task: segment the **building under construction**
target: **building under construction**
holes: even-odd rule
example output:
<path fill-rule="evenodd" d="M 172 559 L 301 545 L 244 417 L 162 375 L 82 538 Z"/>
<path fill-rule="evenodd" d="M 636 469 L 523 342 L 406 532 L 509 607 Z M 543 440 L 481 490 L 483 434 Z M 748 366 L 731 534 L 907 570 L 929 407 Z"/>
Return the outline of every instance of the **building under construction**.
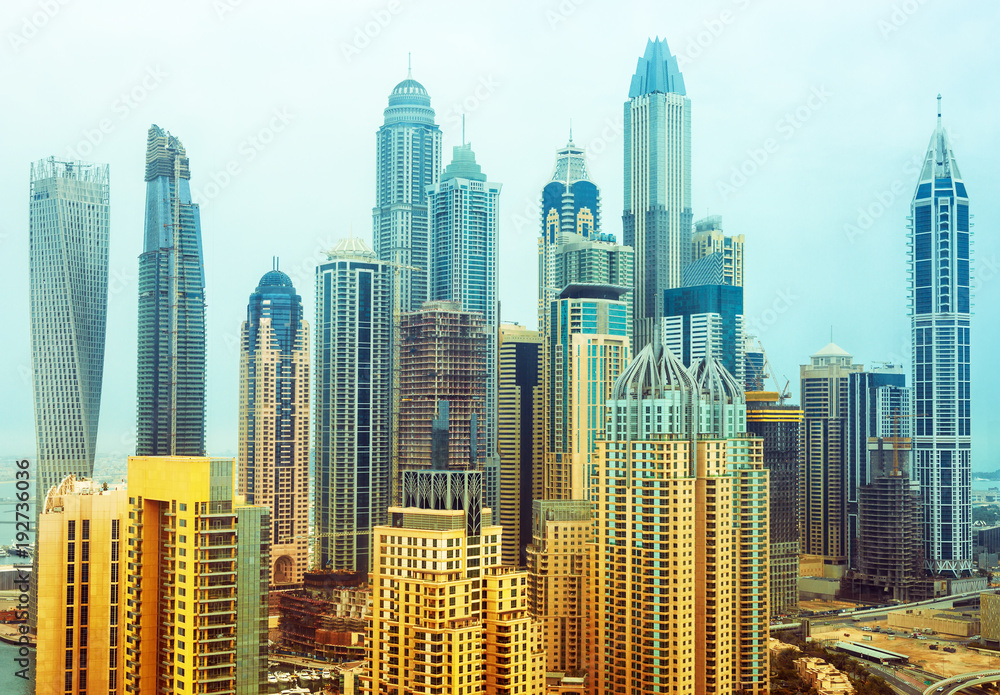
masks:
<path fill-rule="evenodd" d="M 783 405 L 783 399 L 777 391 L 747 391 L 745 395 L 747 408 L 747 432 L 763 439 L 763 464 L 769 472 L 770 526 L 769 544 L 770 574 L 770 609 L 772 614 L 782 614 L 798 609 L 799 542 L 798 511 L 800 429 L 804 413 L 799 405 Z"/>
<path fill-rule="evenodd" d="M 314 571 L 304 573 L 302 590 L 281 592 L 279 600 L 279 627 L 281 648 L 290 652 L 332 662 L 342 662 L 364 658 L 364 635 L 372 604 L 371 592 L 361 574 L 343 571 Z"/>
<path fill-rule="evenodd" d="M 858 570 L 850 573 L 848 578 L 852 595 L 859 599 L 880 602 L 891 600 L 906 602 L 933 597 L 933 584 L 924 569 L 921 501 L 918 482 L 909 476 L 910 439 L 905 437 L 868 438 L 868 448 L 871 482 L 858 488 L 859 525 L 858 542 Z"/>
<path fill-rule="evenodd" d="M 483 450 L 484 440 L 480 426 L 485 411 L 487 338 L 482 314 L 463 311 L 456 302 L 435 301 L 425 303 L 420 310 L 402 314 L 400 328 L 400 392 L 398 438 L 398 466 L 400 471 L 426 468 L 477 469 L 488 453 Z M 448 433 L 446 446 L 432 446 L 434 429 Z M 434 422 L 447 414 L 447 427 L 434 427 Z M 432 454 L 445 457 L 445 461 L 434 461 Z M 448 403 L 444 410 L 439 406 L 443 401 Z"/>

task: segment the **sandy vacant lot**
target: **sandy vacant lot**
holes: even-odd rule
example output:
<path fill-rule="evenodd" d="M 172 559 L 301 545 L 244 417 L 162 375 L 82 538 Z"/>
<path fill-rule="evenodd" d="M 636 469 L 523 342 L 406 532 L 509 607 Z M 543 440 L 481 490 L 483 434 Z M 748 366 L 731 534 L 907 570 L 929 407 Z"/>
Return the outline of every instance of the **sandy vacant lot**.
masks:
<path fill-rule="evenodd" d="M 949 676 L 976 671 L 1000 668 L 1000 658 L 981 654 L 961 646 L 956 638 L 938 635 L 927 636 L 925 641 L 902 636 L 897 629 L 894 638 L 883 633 L 869 633 L 861 630 L 862 625 L 870 627 L 881 626 L 883 630 L 889 629 L 886 621 L 871 621 L 848 627 L 842 626 L 836 630 L 822 626 L 823 631 L 813 631 L 812 636 L 814 641 L 827 640 L 840 640 L 854 642 L 866 646 L 873 646 L 909 656 L 911 665 L 917 666 L 931 672 Z M 958 650 L 954 654 L 941 651 L 942 646 L 953 646 Z M 936 651 L 928 648 L 933 644 L 937 644 L 940 648 Z M 872 637 L 871 641 L 862 641 L 862 635 Z"/>

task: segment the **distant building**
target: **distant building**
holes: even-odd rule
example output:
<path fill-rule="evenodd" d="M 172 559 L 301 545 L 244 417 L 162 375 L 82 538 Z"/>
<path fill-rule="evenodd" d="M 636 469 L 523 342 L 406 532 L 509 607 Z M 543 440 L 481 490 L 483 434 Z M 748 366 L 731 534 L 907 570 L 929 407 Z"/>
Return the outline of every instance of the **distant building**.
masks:
<path fill-rule="evenodd" d="M 390 496 L 391 440 L 391 345 L 393 309 L 391 294 L 393 269 L 376 258 L 374 252 L 361 240 L 353 237 L 339 241 L 316 270 L 315 365 L 315 417 L 313 443 L 315 454 L 314 510 L 316 534 L 316 561 L 320 569 L 352 570 L 366 574 L 371 564 L 371 528 L 384 522 Z"/>
<path fill-rule="evenodd" d="M 745 336 L 744 341 L 744 387 L 746 391 L 764 391 L 767 366 L 765 353 L 759 342 L 753 336 Z"/>
<path fill-rule="evenodd" d="M 769 528 L 770 608 L 772 615 L 798 611 L 799 543 L 799 446 L 803 416 L 801 406 L 781 404 L 778 392 L 747 391 L 745 395 L 747 407 L 747 432 L 763 440 L 762 458 L 769 475 Z"/>
<path fill-rule="evenodd" d="M 270 514 L 266 506 L 240 504 L 232 497 L 235 486 L 235 460 L 203 457 L 130 457 L 128 471 L 127 613 L 125 622 L 126 686 L 127 692 L 195 692 L 226 691 L 241 695 L 255 694 L 266 687 L 267 663 Z M 209 662 L 201 663 L 207 653 L 214 654 Z"/>
<path fill-rule="evenodd" d="M 624 186 L 623 241 L 635 251 L 633 354 L 645 346 L 660 328 L 660 319 L 665 315 L 663 303 L 665 290 L 682 286 L 684 268 L 691 260 L 692 207 L 691 202 L 691 106 L 677 60 L 663 39 L 649 40 L 631 80 L 628 97 L 624 105 Z"/>
<path fill-rule="evenodd" d="M 273 532 L 270 560 L 271 580 L 274 585 L 299 584 L 308 562 L 308 543 L 310 399 L 310 353 L 309 324 L 303 319 L 301 299 L 287 275 L 275 269 L 263 276 L 249 299 L 247 318 L 241 328 L 238 488 L 248 504 L 266 505 L 270 509 Z"/>
<path fill-rule="evenodd" d="M 531 507 L 533 499 L 540 499 L 543 494 L 544 460 L 544 399 L 542 338 L 539 333 L 516 325 L 502 324 L 500 328 L 498 422 L 499 454 L 501 463 L 499 520 L 504 530 L 502 556 L 505 565 L 524 566 L 527 558 L 525 552 L 531 541 Z"/>
<path fill-rule="evenodd" d="M 205 283 L 199 207 L 191 198 L 189 160 L 181 140 L 153 124 L 148 131 L 145 174 L 146 188 L 146 212 L 143 251 L 139 258 L 138 299 L 137 456 L 203 456 L 205 452 L 206 362 Z"/>
<path fill-rule="evenodd" d="M 38 550 L 39 561 L 37 654 L 35 664 L 35 682 L 38 695 L 97 692 L 124 695 L 125 688 L 127 611 L 126 570 L 127 493 L 124 486 L 109 487 L 70 476 L 48 491 L 39 519 Z"/>
<path fill-rule="evenodd" d="M 383 124 L 376 133 L 376 202 L 372 211 L 374 252 L 379 260 L 393 263 L 400 267 L 389 280 L 400 287 L 401 312 L 416 311 L 431 298 L 429 285 L 431 256 L 427 198 L 427 188 L 438 183 L 442 167 L 442 134 L 435 120 L 435 114 L 428 91 L 408 73 L 406 78 L 395 86 L 389 96 Z"/>
<path fill-rule="evenodd" d="M 847 539 L 847 556 L 851 566 L 857 568 L 860 561 L 858 556 L 859 522 L 859 489 L 872 482 L 869 438 L 910 437 L 910 410 L 911 390 L 905 386 L 905 376 L 900 368 L 888 365 L 849 375 L 846 489 Z"/>
<path fill-rule="evenodd" d="M 592 457 L 595 442 L 605 426 L 603 406 L 617 377 L 626 366 L 630 355 L 626 321 L 626 305 L 621 299 L 626 287 L 593 284 L 578 284 L 565 287 L 550 307 L 550 328 L 545 349 L 545 436 L 546 440 L 545 499 L 589 499 L 596 471 Z"/>
<path fill-rule="evenodd" d="M 853 373 L 864 371 L 862 365 L 853 363 L 852 356 L 837 345 L 830 343 L 811 357 L 810 364 L 801 366 L 800 371 L 802 402 L 804 416 L 800 453 L 799 504 L 801 561 L 822 567 L 823 577 L 838 579 L 843 576 L 848 564 L 846 504 L 847 490 L 849 377 Z"/>
<path fill-rule="evenodd" d="M 722 232 L 722 216 L 711 216 L 695 222 L 695 232 L 692 238 L 692 261 L 683 269 L 683 285 L 687 287 L 710 284 L 722 284 L 743 287 L 743 257 L 744 235 L 727 236 Z"/>
<path fill-rule="evenodd" d="M 453 147 L 453 159 L 444 170 L 438 182 L 427 189 L 431 247 L 430 264 L 430 300 L 456 302 L 463 311 L 479 314 L 482 318 L 486 344 L 483 352 L 485 388 L 484 407 L 478 423 L 481 441 L 480 455 L 484 461 L 497 455 L 497 422 L 499 305 L 497 269 L 500 183 L 490 182 L 477 163 L 470 144 Z"/>
<path fill-rule="evenodd" d="M 304 573 L 301 590 L 283 591 L 279 594 L 279 620 L 280 644 L 282 648 L 304 656 L 336 662 L 364 659 L 367 621 L 371 616 L 373 604 L 371 590 L 367 585 L 367 576 L 352 572 L 334 571 L 313 571 Z"/>
<path fill-rule="evenodd" d="M 716 359 L 742 384 L 744 380 L 744 361 L 745 337 L 743 306 L 743 288 L 738 286 L 720 285 L 704 285 L 666 290 L 664 294 L 664 313 L 661 325 L 663 344 L 689 366 L 696 363 L 706 355 L 710 355 Z"/>

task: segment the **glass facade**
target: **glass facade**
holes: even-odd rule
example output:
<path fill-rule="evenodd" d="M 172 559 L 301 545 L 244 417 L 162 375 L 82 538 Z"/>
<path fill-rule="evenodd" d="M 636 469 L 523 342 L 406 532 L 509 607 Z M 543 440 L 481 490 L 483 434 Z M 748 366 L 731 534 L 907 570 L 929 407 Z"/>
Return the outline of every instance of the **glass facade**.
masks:
<path fill-rule="evenodd" d="M 154 124 L 148 132 L 145 179 L 147 184 L 144 246 L 139 262 L 137 413 L 137 456 L 203 456 L 205 449 L 206 342 L 205 325 L 205 285 L 199 208 L 191 199 L 189 162 L 181 141 Z"/>
<path fill-rule="evenodd" d="M 965 577 L 973 571 L 971 524 L 971 374 L 970 370 L 971 236 L 968 195 L 938 110 L 938 125 L 931 138 L 912 202 L 909 236 L 910 306 L 913 358 L 913 472 L 920 485 L 924 514 L 924 553 L 928 568 L 936 574 Z"/>
<path fill-rule="evenodd" d="M 703 285 L 666 290 L 664 296 L 663 343 L 673 351 L 689 367 L 708 353 L 721 361 L 726 370 L 742 383 L 744 379 L 744 350 L 743 287 L 727 285 Z"/>

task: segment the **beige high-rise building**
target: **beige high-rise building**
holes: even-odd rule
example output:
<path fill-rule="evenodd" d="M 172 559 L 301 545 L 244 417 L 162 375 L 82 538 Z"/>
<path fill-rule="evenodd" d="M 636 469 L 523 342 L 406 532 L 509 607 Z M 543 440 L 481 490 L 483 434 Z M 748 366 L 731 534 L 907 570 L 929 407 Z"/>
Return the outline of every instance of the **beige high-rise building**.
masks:
<path fill-rule="evenodd" d="M 692 263 L 684 269 L 684 286 L 694 286 L 704 284 L 718 284 L 743 286 L 743 275 L 744 235 L 726 236 L 722 229 L 722 217 L 717 215 L 705 218 L 696 222 L 695 232 L 692 236 Z"/>
<path fill-rule="evenodd" d="M 270 510 L 274 536 L 270 556 L 271 580 L 275 586 L 300 584 L 308 562 L 308 542 L 310 394 L 310 364 L 309 327 L 302 315 L 302 302 L 289 277 L 276 268 L 263 276 L 249 301 L 247 321 L 242 323 L 240 361 L 239 456 L 239 490 L 248 504 L 266 505 Z"/>
<path fill-rule="evenodd" d="M 838 579 L 842 577 L 848 567 L 846 503 L 848 456 L 849 374 L 863 371 L 863 365 L 853 363 L 852 356 L 833 342 L 811 356 L 810 364 L 800 367 L 802 406 L 804 413 L 801 429 L 799 484 L 799 531 L 802 572 Z"/>
<path fill-rule="evenodd" d="M 124 486 L 109 487 L 69 475 L 46 495 L 38 522 L 38 547 L 39 563 L 37 641 L 35 684 L 37 695 L 96 693 L 123 694 L 125 685 L 126 578 L 125 547 L 127 516 L 127 494 Z"/>
<path fill-rule="evenodd" d="M 505 565 L 524 566 L 526 559 L 525 551 L 531 540 L 531 500 L 542 497 L 544 468 L 543 407 L 543 364 L 542 339 L 538 332 L 517 325 L 502 324 L 500 328 L 498 416 L 498 447 L 500 459 L 500 501 L 499 520 L 503 530 L 502 560 Z"/>
<path fill-rule="evenodd" d="M 234 459 L 199 457 L 130 457 L 128 465 L 128 506 L 126 688 L 129 693 L 190 693 L 227 692 L 239 695 L 256 695 L 266 686 L 267 654 L 270 516 L 267 506 L 245 505 L 234 499 L 235 476 Z"/>
<path fill-rule="evenodd" d="M 529 618 L 526 595 L 527 573 L 500 565 L 501 527 L 492 523 L 490 510 L 483 510 L 481 527 L 476 525 L 461 508 L 428 510 L 412 507 L 389 508 L 390 525 L 375 528 L 376 547 L 372 575 L 374 604 L 368 648 L 369 668 L 362 677 L 362 692 L 392 695 L 540 695 L 544 692 L 545 660 L 539 642 L 538 624 Z"/>
<path fill-rule="evenodd" d="M 550 334 L 545 349 L 545 435 L 546 439 L 544 499 L 589 500 L 595 472 L 592 457 L 595 440 L 604 430 L 604 404 L 616 379 L 628 362 L 630 354 L 630 340 L 627 328 L 627 306 L 621 298 L 625 288 L 598 284 L 576 284 L 565 287 L 550 305 Z"/>
<path fill-rule="evenodd" d="M 550 672 L 577 672 L 586 668 L 583 646 L 587 628 L 588 588 L 587 568 L 594 539 L 591 502 L 567 500 L 534 500 L 532 515 L 532 544 L 527 548 L 528 586 L 528 608 L 533 617 L 541 623 L 543 647 L 547 657 L 546 670 Z"/>
<path fill-rule="evenodd" d="M 591 627 L 586 648 L 591 663 L 590 686 L 593 693 L 766 693 L 768 689 L 768 624 L 767 471 L 763 468 L 761 440 L 746 435 L 746 412 L 741 385 L 710 356 L 688 369 L 654 338 L 621 375 L 608 402 L 606 440 L 597 442 L 596 546 L 590 567 Z"/>

